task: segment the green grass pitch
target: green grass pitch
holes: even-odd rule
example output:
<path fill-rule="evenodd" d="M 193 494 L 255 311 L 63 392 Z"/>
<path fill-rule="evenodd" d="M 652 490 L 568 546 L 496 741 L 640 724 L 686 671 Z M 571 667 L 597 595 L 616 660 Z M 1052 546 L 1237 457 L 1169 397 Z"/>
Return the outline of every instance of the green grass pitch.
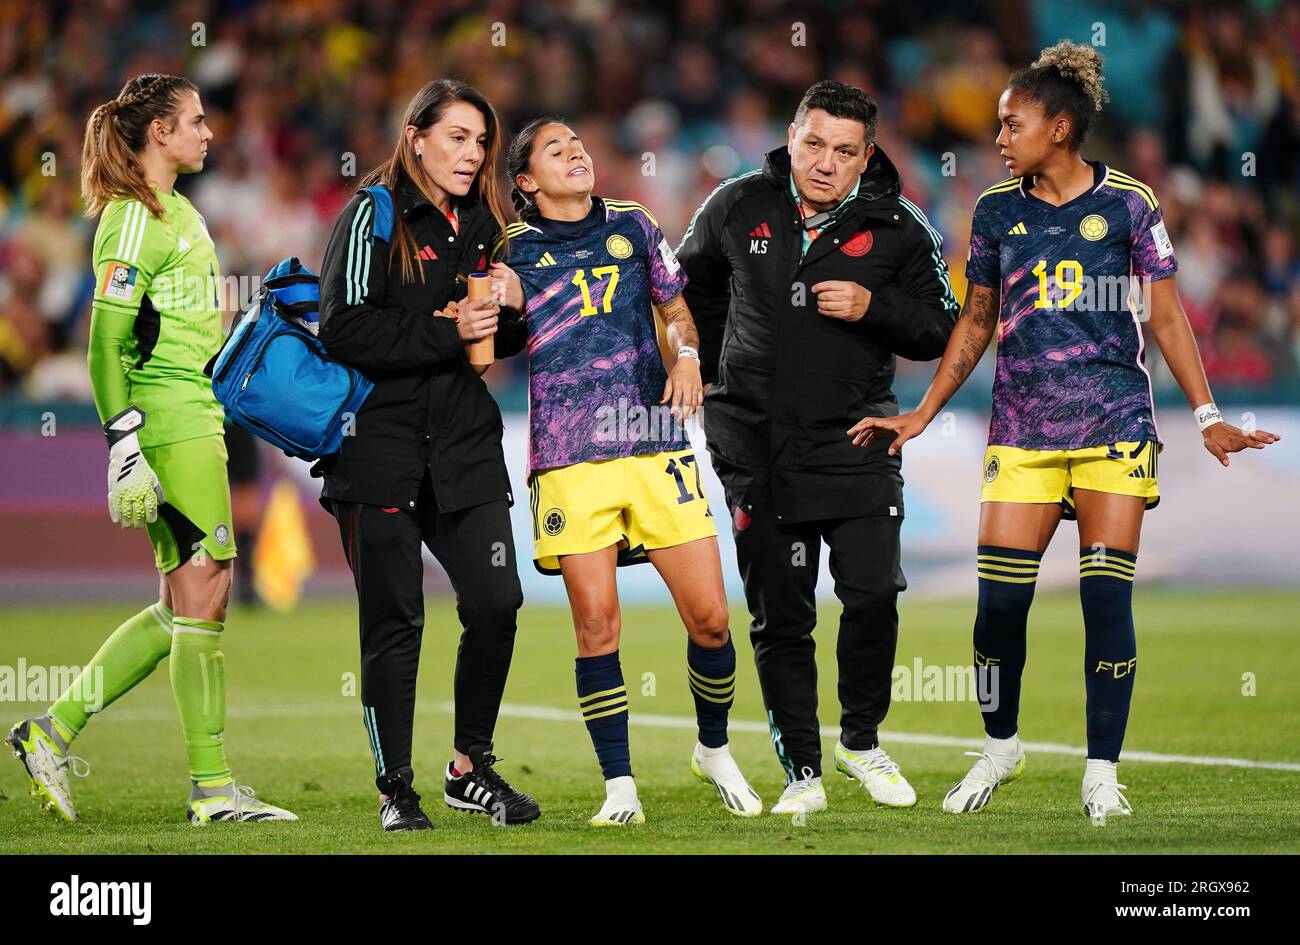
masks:
<path fill-rule="evenodd" d="M 90 723 L 75 747 L 94 770 L 73 786 L 81 820 L 66 824 L 28 798 L 26 777 L 16 759 L 0 758 L 0 853 L 269 852 L 1298 852 L 1300 845 L 1300 771 L 1128 760 L 1119 771 L 1137 815 L 1095 829 L 1079 811 L 1080 757 L 1031 751 L 1025 778 L 1007 787 L 979 815 L 943 815 L 941 797 L 968 766 L 962 747 L 890 739 L 890 732 L 978 738 L 978 712 L 972 703 L 910 701 L 893 705 L 882 740 L 919 792 L 919 806 L 907 811 L 876 807 L 861 788 L 826 767 L 830 808 L 800 824 L 768 814 L 745 821 L 725 814 L 711 788 L 690 776 L 690 728 L 636 723 L 639 716 L 690 717 L 693 708 L 684 678 L 684 633 L 670 608 L 626 609 L 621 657 L 632 703 L 631 753 L 648 822 L 642 827 L 593 831 L 585 823 L 604 797 L 598 766 L 575 709 L 572 633 L 567 611 L 526 606 L 496 743 L 506 778 L 540 799 L 543 819 L 525 827 L 497 828 L 485 817 L 453 812 L 441 803 L 440 773 L 450 751 L 452 666 L 459 627 L 448 601 L 429 599 L 415 737 L 416 782 L 436 830 L 387 836 L 378 829 L 373 774 L 356 696 L 344 676 L 357 670 L 355 605 L 349 600 L 309 605 L 290 615 L 233 610 L 225 637 L 229 713 L 226 744 L 236 775 L 268 799 L 294 809 L 303 819 L 293 824 L 225 824 L 194 830 L 183 818 L 188 776 L 165 667 Z M 1135 601 L 1139 641 L 1137 685 L 1127 750 L 1300 764 L 1299 595 L 1279 592 L 1185 593 L 1139 588 Z M 1083 745 L 1082 625 L 1076 596 L 1042 593 L 1032 611 L 1020 734 L 1026 741 Z M 8 610 L 0 614 L 0 665 L 83 663 L 131 607 L 102 605 Z M 897 664 L 964 664 L 969 658 L 972 602 L 904 600 Z M 763 716 L 742 607 L 733 613 L 740 667 L 735 718 L 750 723 L 731 735 L 734 754 L 769 807 L 783 787 L 783 776 L 761 722 Z M 838 610 L 826 608 L 818 632 L 823 726 L 836 725 L 834 642 Z M 5 727 L 44 705 L 0 702 Z M 1243 694 L 1243 675 L 1254 674 L 1255 695 Z M 829 760 L 834 737 L 823 740 Z"/>

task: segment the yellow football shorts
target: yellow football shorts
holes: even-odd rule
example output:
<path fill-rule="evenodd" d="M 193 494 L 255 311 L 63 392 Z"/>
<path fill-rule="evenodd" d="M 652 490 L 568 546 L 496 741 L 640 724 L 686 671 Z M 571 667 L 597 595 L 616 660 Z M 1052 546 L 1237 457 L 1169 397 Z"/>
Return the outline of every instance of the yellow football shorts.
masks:
<path fill-rule="evenodd" d="M 1072 450 L 1027 450 L 1009 446 L 989 445 L 985 455 L 981 502 L 1062 503 L 1064 518 L 1075 518 L 1072 490 L 1076 488 L 1107 493 L 1145 497 L 1147 510 L 1159 503 L 1158 479 L 1158 443 L 1149 441 L 1123 442 Z"/>
<path fill-rule="evenodd" d="M 559 574 L 559 556 L 586 553 L 618 544 L 620 565 L 645 559 L 645 552 L 717 535 L 714 521 L 705 496 L 693 449 L 573 464 L 535 473 L 530 482 L 535 567 L 545 574 Z"/>

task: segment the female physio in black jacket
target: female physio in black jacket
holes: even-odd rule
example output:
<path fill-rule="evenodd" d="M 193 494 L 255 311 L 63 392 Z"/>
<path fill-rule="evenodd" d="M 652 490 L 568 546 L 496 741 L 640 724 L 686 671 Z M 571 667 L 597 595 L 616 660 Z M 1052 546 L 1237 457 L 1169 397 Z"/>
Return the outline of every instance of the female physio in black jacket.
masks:
<path fill-rule="evenodd" d="M 453 808 L 488 812 L 500 823 L 524 823 L 540 816 L 535 800 L 511 788 L 493 768 L 492 738 L 512 654 L 521 594 L 508 510 L 513 501 L 501 446 L 502 420 L 497 405 L 465 352 L 465 344 L 493 335 L 499 358 L 517 352 L 525 342 L 521 318 L 489 301 L 472 305 L 465 301 L 467 274 L 486 270 L 486 255 L 506 224 L 496 180 L 501 134 L 496 113 L 479 92 L 459 81 L 440 79 L 427 84 L 408 105 L 393 157 L 366 176 L 334 226 L 322 265 L 320 337 L 330 355 L 365 372 L 375 383 L 339 453 L 313 471 L 325 478 L 321 503 L 336 516 L 358 594 L 361 648 L 361 703 L 380 793 L 380 823 L 386 830 L 431 828 L 412 786 L 411 746 L 417 671 L 424 619 L 422 543 L 434 554 L 450 576 L 463 629 L 456 666 L 454 757 L 445 770 L 444 800 Z M 364 189 L 374 184 L 385 187 L 392 205 Z"/>

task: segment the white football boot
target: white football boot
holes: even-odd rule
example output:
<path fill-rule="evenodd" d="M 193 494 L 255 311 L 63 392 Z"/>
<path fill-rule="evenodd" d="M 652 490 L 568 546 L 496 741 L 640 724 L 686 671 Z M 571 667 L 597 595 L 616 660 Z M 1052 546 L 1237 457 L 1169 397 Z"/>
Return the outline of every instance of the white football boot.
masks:
<path fill-rule="evenodd" d="M 896 764 L 880 746 L 861 752 L 852 752 L 837 741 L 835 748 L 836 768 L 848 777 L 861 783 L 877 804 L 892 807 L 911 807 L 917 803 L 917 795 Z"/>
<path fill-rule="evenodd" d="M 69 769 L 78 777 L 87 777 L 91 768 L 83 759 L 68 752 L 69 744 L 48 714 L 25 720 L 13 726 L 5 740 L 10 746 L 15 757 L 22 761 L 31 782 L 30 793 L 39 800 L 44 808 L 53 810 L 70 823 L 77 820 L 68 777 Z"/>
<path fill-rule="evenodd" d="M 718 792 L 724 807 L 730 813 L 744 818 L 760 815 L 763 809 L 761 798 L 748 783 L 731 754 L 728 745 L 717 748 L 708 748 L 697 742 L 692 755 L 691 770 L 696 777 L 714 786 Z"/>
<path fill-rule="evenodd" d="M 192 788 L 186 811 L 187 817 L 193 826 L 203 827 L 214 821 L 260 822 L 265 821 L 295 821 L 299 818 L 291 812 L 256 799 L 254 789 L 245 785 L 239 785 L 233 780 L 225 785 L 207 788 L 192 782 Z"/>
<path fill-rule="evenodd" d="M 803 778 L 788 783 L 780 798 L 771 809 L 772 814 L 805 814 L 824 810 L 827 805 L 827 796 L 820 776 L 813 777 L 811 768 L 806 767 L 802 769 Z"/>
<path fill-rule="evenodd" d="M 1025 754 L 1017 738 L 1014 744 L 1014 754 L 996 750 L 993 743 L 1006 741 L 986 738 L 985 751 L 963 753 L 977 759 L 963 779 L 946 794 L 943 803 L 943 811 L 951 813 L 972 813 L 984 809 L 996 789 L 1021 777 L 1025 768 Z"/>
<path fill-rule="evenodd" d="M 1081 796 L 1084 814 L 1088 816 L 1094 826 L 1102 827 L 1106 826 L 1108 816 L 1127 816 L 1132 814 L 1132 808 L 1122 792 L 1128 788 L 1117 781 L 1117 765 L 1112 762 L 1096 759 L 1087 759 L 1081 790 Z"/>
<path fill-rule="evenodd" d="M 629 824 L 644 824 L 645 818 L 641 804 L 638 798 L 634 779 L 630 775 L 610 779 L 605 782 L 607 793 L 606 799 L 599 812 L 588 821 L 592 827 L 623 826 Z"/>

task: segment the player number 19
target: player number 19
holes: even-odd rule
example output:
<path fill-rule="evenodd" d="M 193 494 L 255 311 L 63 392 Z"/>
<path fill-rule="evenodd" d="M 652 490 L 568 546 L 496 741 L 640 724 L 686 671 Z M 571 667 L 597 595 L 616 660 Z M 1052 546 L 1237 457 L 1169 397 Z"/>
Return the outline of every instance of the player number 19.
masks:
<path fill-rule="evenodd" d="M 1039 281 L 1039 296 L 1033 304 L 1036 309 L 1068 308 L 1084 291 L 1083 281 L 1083 268 L 1080 262 L 1073 260 L 1060 260 L 1055 267 L 1054 280 L 1057 287 L 1065 290 L 1065 297 L 1055 304 L 1050 296 L 1046 260 L 1040 260 L 1033 270 Z"/>

